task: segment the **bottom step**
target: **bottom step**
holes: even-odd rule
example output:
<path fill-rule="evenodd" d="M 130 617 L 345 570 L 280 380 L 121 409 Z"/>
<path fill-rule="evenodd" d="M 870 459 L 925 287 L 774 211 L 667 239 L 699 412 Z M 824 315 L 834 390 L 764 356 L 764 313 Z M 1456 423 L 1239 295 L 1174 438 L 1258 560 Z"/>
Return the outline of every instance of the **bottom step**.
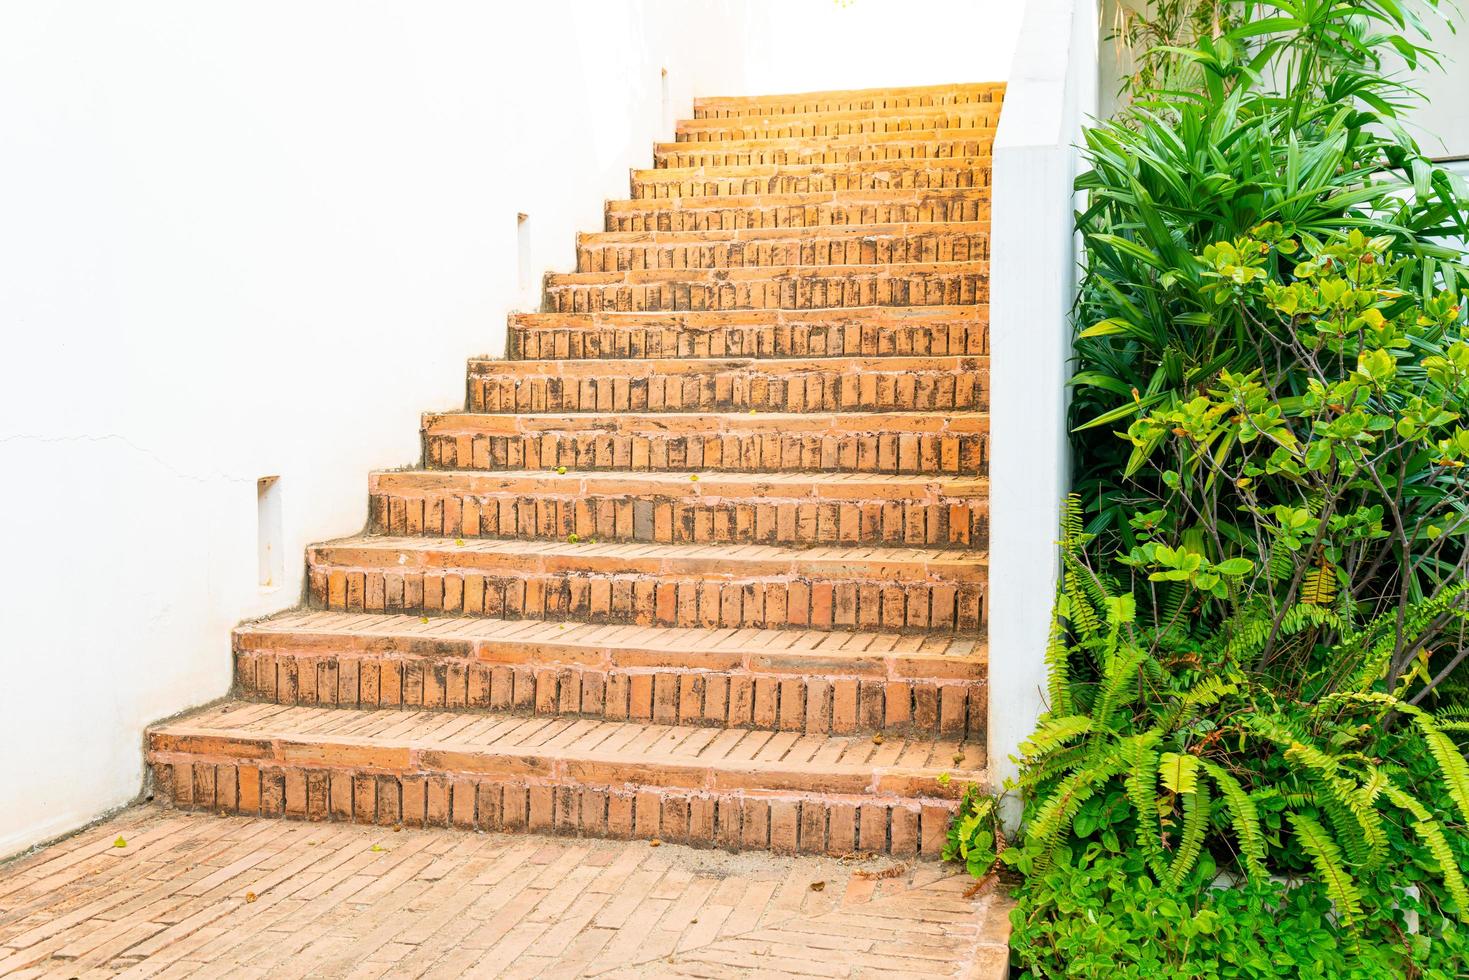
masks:
<path fill-rule="evenodd" d="M 451 825 L 482 830 L 549 832 L 602 837 L 656 839 L 705 846 L 841 855 L 861 852 L 938 856 L 963 786 L 985 782 L 980 747 L 955 741 L 806 735 L 797 733 L 503 715 L 299 707 L 228 701 L 150 729 L 147 750 L 158 796 L 179 806 L 233 813 L 411 826 Z"/>

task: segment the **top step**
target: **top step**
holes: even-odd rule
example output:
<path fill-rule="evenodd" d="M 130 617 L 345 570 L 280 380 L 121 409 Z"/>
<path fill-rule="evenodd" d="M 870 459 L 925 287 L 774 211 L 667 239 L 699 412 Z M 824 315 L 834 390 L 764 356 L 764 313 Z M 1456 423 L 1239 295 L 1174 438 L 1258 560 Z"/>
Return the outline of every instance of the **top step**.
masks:
<path fill-rule="evenodd" d="M 1003 98 L 1004 82 L 901 87 L 860 90 L 836 90 L 755 96 L 695 98 L 694 103 L 694 118 L 726 118 L 750 115 L 769 115 L 790 113 L 962 105 L 976 103 L 998 102 Z"/>
<path fill-rule="evenodd" d="M 729 119 L 695 119 L 678 122 L 675 138 L 681 142 L 696 142 L 843 135 L 937 129 L 994 128 L 1001 112 L 998 104 L 971 104 L 951 107 L 887 110 L 861 110 L 833 112 L 743 116 Z"/>

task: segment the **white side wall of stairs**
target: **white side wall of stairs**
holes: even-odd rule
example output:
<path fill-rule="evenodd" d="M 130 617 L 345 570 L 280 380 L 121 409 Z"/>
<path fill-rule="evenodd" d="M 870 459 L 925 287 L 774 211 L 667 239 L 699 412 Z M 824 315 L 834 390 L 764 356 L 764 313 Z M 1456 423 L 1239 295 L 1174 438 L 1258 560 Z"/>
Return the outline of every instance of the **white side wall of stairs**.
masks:
<path fill-rule="evenodd" d="M 573 231 L 601 223 L 601 199 L 627 196 L 628 168 L 649 166 L 648 148 L 700 94 L 781 91 L 798 68 L 820 87 L 1003 79 L 1013 47 L 1016 6 L 995 0 L 966 4 L 963 25 L 947 33 L 936 26 L 962 5 L 937 0 L 771 3 L 547 0 L 533 4 L 213 3 L 9 3 L 0 18 L 0 316 L 6 347 L 0 397 L 0 497 L 11 531 L 0 602 L 7 629 L 0 735 L 11 750 L 0 765 L 8 805 L 0 815 L 0 856 L 71 829 L 132 797 L 141 783 L 143 725 L 227 692 L 230 626 L 298 602 L 305 544 L 359 530 L 367 517 L 362 473 L 414 460 L 419 410 L 461 401 L 459 371 L 468 355 L 504 353 L 505 310 L 528 307 L 543 268 L 571 270 Z M 284 579 L 262 586 L 257 573 L 257 480 L 277 476 Z M 922 44 L 892 44 L 902 23 L 921 24 Z M 518 275 L 517 242 L 530 242 L 530 290 Z"/>
<path fill-rule="evenodd" d="M 992 375 L 991 564 L 989 757 L 994 785 L 1017 772 L 1011 758 L 1043 708 L 1045 651 L 1056 577 L 1055 541 L 1061 502 L 1069 486 L 1069 452 L 1065 431 L 1070 342 L 1069 315 L 1076 291 L 1078 255 L 1073 237 L 1072 185 L 1082 161 L 1077 150 L 1083 124 L 1096 113 L 1098 25 L 1095 0 L 1033 0 L 1028 5 L 994 148 L 992 230 L 991 346 L 996 369 Z"/>

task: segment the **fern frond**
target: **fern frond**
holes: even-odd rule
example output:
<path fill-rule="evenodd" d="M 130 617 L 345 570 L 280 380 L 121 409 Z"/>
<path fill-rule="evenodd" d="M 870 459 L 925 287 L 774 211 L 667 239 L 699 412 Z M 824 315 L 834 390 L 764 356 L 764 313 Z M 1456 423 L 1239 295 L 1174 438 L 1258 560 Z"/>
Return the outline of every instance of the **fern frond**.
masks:
<path fill-rule="evenodd" d="M 1409 813 L 1414 819 L 1412 826 L 1415 833 L 1424 844 L 1439 865 L 1445 888 L 1458 907 L 1458 914 L 1461 921 L 1469 922 L 1469 891 L 1456 858 L 1440 825 L 1417 799 L 1394 785 L 1389 784 L 1383 788 L 1383 794 L 1390 802 Z"/>
<path fill-rule="evenodd" d="M 1285 759 L 1303 764 L 1314 782 L 1323 792 L 1317 794 L 1316 802 L 1328 815 L 1338 834 L 1338 839 L 1354 864 L 1360 866 L 1377 866 L 1386 857 L 1387 837 L 1380 816 L 1360 786 L 1341 775 L 1338 761 L 1313 746 L 1294 740 L 1285 751 Z"/>
<path fill-rule="evenodd" d="M 1155 747 L 1161 733 L 1155 730 L 1123 739 L 1122 754 L 1126 764 L 1125 786 L 1128 797 L 1137 815 L 1137 840 L 1145 859 L 1156 875 L 1161 877 L 1167 866 L 1162 846 L 1156 789 L 1158 757 Z"/>
<path fill-rule="evenodd" d="M 1103 757 L 1093 766 L 1077 770 L 1060 781 L 1050 797 L 1040 806 L 1026 829 L 1028 839 L 1039 844 L 1041 852 L 1035 860 L 1035 870 L 1042 870 L 1051 863 L 1059 839 L 1071 823 L 1078 809 L 1121 769 L 1121 764 L 1114 753 Z"/>
<path fill-rule="evenodd" d="M 1193 868 L 1201 852 L 1210 814 L 1210 801 L 1207 782 L 1199 781 L 1194 792 L 1182 796 L 1185 815 L 1179 843 L 1169 868 L 1167 881 L 1177 887 Z"/>
<path fill-rule="evenodd" d="M 1070 652 L 1066 642 L 1065 629 L 1058 614 L 1053 613 L 1050 633 L 1044 658 L 1047 671 L 1047 682 L 1050 707 L 1052 711 L 1062 714 L 1072 714 L 1075 710 L 1074 700 L 1072 696 L 1069 658 Z"/>
<path fill-rule="evenodd" d="M 1112 728 L 1112 717 L 1127 694 L 1136 695 L 1139 681 L 1138 670 L 1147 657 L 1146 651 L 1135 647 L 1128 646 L 1108 664 L 1102 693 L 1093 710 L 1092 715 L 1100 726 Z"/>
<path fill-rule="evenodd" d="M 1469 761 L 1449 737 L 1432 725 L 1432 721 L 1423 715 L 1419 725 L 1422 730 L 1430 752 L 1433 756 L 1443 777 L 1446 790 L 1464 818 L 1469 821 Z"/>
<path fill-rule="evenodd" d="M 1351 933 L 1355 933 L 1357 920 L 1362 914 L 1362 895 L 1343 862 L 1342 854 L 1323 826 L 1306 814 L 1289 811 L 1286 816 L 1302 848 L 1311 859 L 1319 877 L 1342 922 Z"/>
<path fill-rule="evenodd" d="M 1076 738 L 1092 730 L 1092 718 L 1082 715 L 1068 715 L 1060 717 L 1051 717 L 1041 724 L 1033 734 L 1019 746 L 1027 762 L 1035 761 L 1066 745 Z"/>
<path fill-rule="evenodd" d="M 1038 760 L 1027 760 L 1018 778 L 1018 784 L 1023 789 L 1034 789 L 1076 770 L 1089 761 L 1094 753 L 1092 746 L 1083 743 L 1053 752 Z"/>
<path fill-rule="evenodd" d="M 1220 766 L 1208 760 L 1200 760 L 1204 769 L 1219 787 L 1225 804 L 1232 817 L 1231 823 L 1237 839 L 1246 874 L 1252 881 L 1262 881 L 1268 876 L 1265 867 L 1266 849 L 1264 832 L 1259 820 L 1258 811 L 1254 801 L 1235 778 Z"/>

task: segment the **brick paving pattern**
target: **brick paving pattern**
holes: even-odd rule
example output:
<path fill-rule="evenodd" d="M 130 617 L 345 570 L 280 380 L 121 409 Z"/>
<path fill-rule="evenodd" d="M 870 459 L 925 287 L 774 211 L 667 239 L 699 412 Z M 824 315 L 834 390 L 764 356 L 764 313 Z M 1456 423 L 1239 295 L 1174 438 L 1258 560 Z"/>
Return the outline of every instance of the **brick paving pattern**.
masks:
<path fill-rule="evenodd" d="M 236 977 L 240 978 L 789 976 L 893 978 L 1003 976 L 1006 898 L 993 892 L 966 899 L 972 879 L 935 863 L 781 857 L 694 850 L 673 845 L 318 824 L 182 813 L 142 806 L 0 869 L 0 974 L 9 977 Z"/>

